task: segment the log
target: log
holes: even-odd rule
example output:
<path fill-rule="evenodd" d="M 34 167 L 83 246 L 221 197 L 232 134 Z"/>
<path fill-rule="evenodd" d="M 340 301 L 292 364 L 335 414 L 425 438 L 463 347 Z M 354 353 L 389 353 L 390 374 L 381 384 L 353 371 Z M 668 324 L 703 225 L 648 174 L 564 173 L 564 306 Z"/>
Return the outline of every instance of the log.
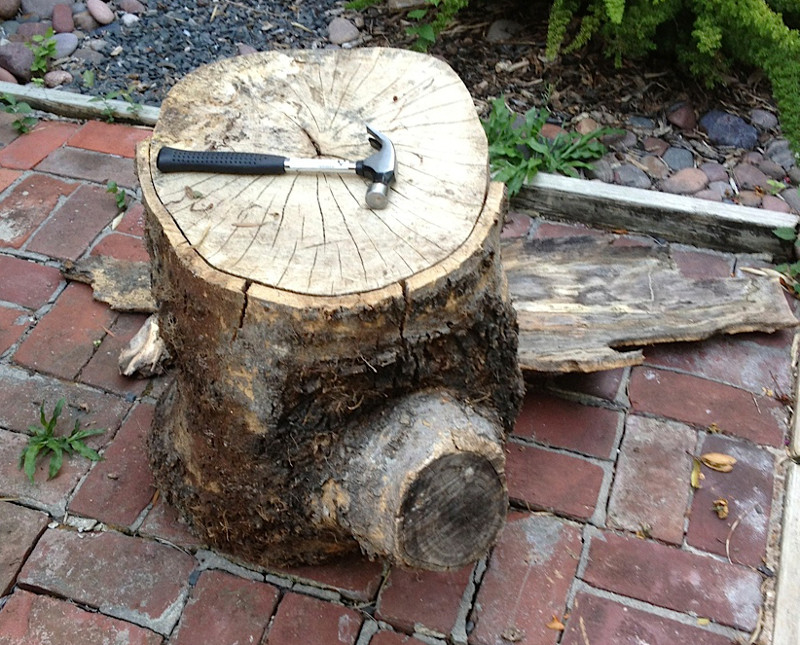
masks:
<path fill-rule="evenodd" d="M 517 358 L 516 320 L 500 259 L 499 233 L 506 207 L 503 187 L 488 180 L 486 139 L 467 90 L 449 67 L 433 58 L 399 50 L 360 49 L 266 53 L 227 60 L 195 71 L 169 91 L 151 141 L 139 145 L 137 167 L 147 214 L 147 233 L 161 332 L 176 366 L 174 383 L 159 403 L 149 442 L 153 471 L 160 490 L 209 543 L 241 559 L 267 566 L 315 562 L 356 549 L 401 565 L 445 570 L 460 567 L 487 552 L 503 525 L 507 504 L 502 441 L 514 422 L 523 392 Z M 363 158 L 372 152 L 365 136 L 365 121 L 390 136 L 398 153 L 397 179 L 385 210 L 371 210 L 364 204 L 365 182 L 357 176 L 304 175 L 268 177 L 195 173 L 160 173 L 155 162 L 160 147 L 266 152 L 293 157 Z"/>

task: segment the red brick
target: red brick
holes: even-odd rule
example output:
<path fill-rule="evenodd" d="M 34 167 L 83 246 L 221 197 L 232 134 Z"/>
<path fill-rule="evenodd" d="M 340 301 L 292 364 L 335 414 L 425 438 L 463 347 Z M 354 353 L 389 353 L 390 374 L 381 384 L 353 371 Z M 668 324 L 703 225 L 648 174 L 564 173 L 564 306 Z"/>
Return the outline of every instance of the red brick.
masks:
<path fill-rule="evenodd" d="M 142 238 L 120 233 L 110 233 L 101 239 L 94 247 L 91 252 L 91 255 L 101 255 L 132 262 L 140 262 L 149 263 L 150 259 Z"/>
<path fill-rule="evenodd" d="M 424 642 L 407 635 L 388 631 L 378 631 L 370 640 L 369 645 L 423 645 Z"/>
<path fill-rule="evenodd" d="M 59 122 L 50 122 L 42 121 L 23 137 L 18 138 L 0 151 L 0 163 L 3 167 L 24 170 L 31 169 L 66 142 L 79 127 L 74 124 Z"/>
<path fill-rule="evenodd" d="M 708 618 L 713 621 L 748 631 L 755 627 L 762 599 L 760 590 L 761 578 L 755 571 L 711 557 L 685 551 L 651 541 L 623 537 L 607 532 L 592 538 L 589 554 L 589 563 L 584 575 L 585 581 L 593 586 L 674 610 Z"/>
<path fill-rule="evenodd" d="M 787 424 L 787 413 L 783 405 L 773 399 L 753 394 L 744 390 L 693 376 L 649 368 L 633 368 L 628 394 L 634 411 L 655 414 L 701 427 L 717 424 L 721 432 L 738 436 L 757 443 L 778 446 L 782 446 Z"/>
<path fill-rule="evenodd" d="M 122 376 L 119 372 L 119 365 L 118 361 L 121 350 L 126 347 L 133 336 L 137 333 L 144 323 L 147 316 L 140 314 L 119 314 L 115 322 L 111 327 L 87 365 L 81 371 L 79 377 L 80 381 L 103 389 L 121 394 L 141 394 L 150 382 L 146 379 L 141 379 Z"/>
<path fill-rule="evenodd" d="M 0 612 L 0 645 L 46 645 L 55 644 L 105 645 L 112 643 L 131 645 L 160 645 L 162 639 L 158 634 L 133 624 L 105 616 L 99 613 L 86 611 L 66 601 L 18 590 L 14 593 Z"/>
<path fill-rule="evenodd" d="M 72 282 L 58 298 L 54 306 L 42 319 L 24 341 L 15 354 L 14 359 L 19 364 L 66 379 L 74 379 L 93 354 L 96 348 L 94 343 L 101 340 L 114 320 L 115 314 L 105 305 L 93 300 L 91 286 Z"/>
<path fill-rule="evenodd" d="M 645 364 L 657 367 L 671 368 L 712 380 L 719 381 L 745 389 L 757 394 L 762 394 L 764 389 L 777 390 L 787 393 L 792 391 L 791 332 L 785 332 L 774 337 L 786 339 L 789 343 L 763 344 L 764 334 L 742 334 L 734 336 L 720 336 L 701 342 L 650 346 L 645 349 Z"/>
<path fill-rule="evenodd" d="M 423 626 L 426 630 L 438 633 L 441 638 L 447 638 L 454 627 L 462 597 L 471 577 L 473 566 L 453 572 L 414 571 L 393 568 L 381 592 L 375 617 L 402 631 L 412 632 Z"/>
<path fill-rule="evenodd" d="M 691 455 L 694 451 L 697 438 L 694 429 L 679 423 L 629 415 L 617 465 L 616 473 L 608 507 L 608 526 L 635 531 L 648 527 L 651 537 L 676 544 L 682 543 L 690 486 L 692 463 Z"/>
<path fill-rule="evenodd" d="M 187 524 L 179 517 L 178 512 L 164 501 L 160 496 L 153 507 L 148 513 L 142 525 L 139 529 L 139 533 L 144 536 L 159 538 L 175 545 L 191 549 L 204 547 L 203 542 L 191 533 Z"/>
<path fill-rule="evenodd" d="M 622 421 L 622 413 L 604 408 L 586 406 L 541 392 L 529 389 L 524 400 L 522 409 L 515 426 L 513 434 L 535 440 L 542 443 L 602 458 L 609 458 L 614 450 L 617 433 Z"/>
<path fill-rule="evenodd" d="M 566 597 L 576 571 L 581 551 L 581 538 L 579 528 L 548 515 L 511 514 L 499 542 L 492 554 L 477 596 L 471 618 L 475 626 L 468 641 L 473 645 L 499 645 L 506 642 L 502 635 L 511 630 L 522 636 L 518 642 L 522 645 L 544 645 L 556 643 L 560 633 L 545 627 L 554 615 L 561 618 L 566 610 Z"/>
<path fill-rule="evenodd" d="M 200 577 L 185 608 L 176 632 L 169 642 L 178 645 L 195 645 L 199 643 L 219 644 L 234 643 L 259 643 L 269 622 L 278 599 L 278 591 L 270 585 L 240 578 L 218 571 L 205 571 Z"/>
<path fill-rule="evenodd" d="M 588 236 L 593 237 L 606 237 L 610 240 L 611 236 L 597 229 L 593 229 L 581 224 L 566 224 L 546 222 L 540 222 L 535 229 L 533 239 L 563 238 Z"/>
<path fill-rule="evenodd" d="M 71 178 L 87 180 L 105 185 L 110 181 L 114 181 L 119 187 L 134 188 L 137 184 L 133 160 L 127 158 L 115 157 L 100 153 L 71 147 L 67 147 L 56 150 L 37 166 L 37 170 Z"/>
<path fill-rule="evenodd" d="M 57 258 L 75 260 L 84 253 L 91 243 L 114 218 L 118 212 L 113 196 L 100 187 L 84 185 L 76 190 L 35 235 L 28 245 L 28 250 Z"/>
<path fill-rule="evenodd" d="M 0 299 L 9 302 L 34 310 L 47 303 L 61 283 L 61 275 L 58 269 L 41 265 L 31 261 L 0 255 Z"/>
<path fill-rule="evenodd" d="M 80 479 L 89 470 L 90 462 L 82 457 L 65 457 L 59 474 L 51 480 L 47 480 L 49 463 L 49 457 L 40 460 L 34 476 L 35 482 L 31 483 L 18 464 L 20 455 L 28 440 L 26 435 L 0 429 L 0 497 L 14 499 L 26 504 L 42 508 L 58 518 L 63 516 L 68 498 Z"/>
<path fill-rule="evenodd" d="M 0 306 L 0 355 L 17 342 L 28 327 L 32 319 L 29 314 L 18 309 Z"/>
<path fill-rule="evenodd" d="M 725 556 L 729 554 L 732 562 L 745 564 L 755 568 L 762 564 L 766 551 L 773 486 L 774 458 L 766 451 L 740 441 L 714 435 L 706 437 L 700 453 L 716 452 L 733 456 L 737 461 L 730 473 L 722 473 L 703 467 L 705 477 L 701 488 L 694 493 L 687 539 L 689 544 L 700 549 Z M 722 497 L 728 501 L 729 513 L 728 518 L 722 521 L 713 510 L 714 501 Z"/>
<path fill-rule="evenodd" d="M 517 212 L 509 212 L 506 217 L 501 233 L 501 238 L 506 239 L 511 239 L 520 237 L 524 238 L 527 234 L 531 227 L 532 221 L 530 216 L 526 214 Z"/>
<path fill-rule="evenodd" d="M 124 233 L 140 237 L 143 237 L 145 233 L 145 214 L 143 205 L 137 202 L 133 204 L 128 208 L 119 224 L 115 230 L 119 233 Z"/>
<path fill-rule="evenodd" d="M 45 529 L 49 521 L 49 517 L 43 513 L 31 510 L 5 502 L 0 502 L 0 597 L 7 595 L 15 583 L 16 577 L 25 559 L 33 548 L 36 541 Z"/>
<path fill-rule="evenodd" d="M 623 369 L 616 369 L 590 373 L 576 373 L 560 375 L 551 379 L 550 383 L 552 388 L 561 391 L 582 393 L 610 401 L 616 401 L 625 373 Z"/>
<path fill-rule="evenodd" d="M 318 565 L 290 567 L 276 572 L 280 574 L 287 574 L 300 580 L 333 588 L 346 597 L 360 601 L 369 601 L 374 599 L 382 580 L 383 568 L 382 563 L 375 561 L 369 561 L 366 557 L 354 554 L 342 557 L 330 562 Z"/>
<path fill-rule="evenodd" d="M 308 643 L 311 634 L 315 643 L 330 645 L 354 645 L 362 622 L 362 616 L 354 610 L 313 598 L 288 592 L 280 603 L 274 620 L 268 634 L 266 645 L 304 645 Z"/>
<path fill-rule="evenodd" d="M 561 645 L 607 644 L 612 645 L 676 645 L 681 644 L 704 645 L 731 645 L 731 639 L 703 629 L 683 624 L 672 620 L 623 605 L 613 601 L 584 593 L 579 593 L 576 598 L 567 625 Z"/>
<path fill-rule="evenodd" d="M 60 198 L 70 194 L 77 186 L 54 178 L 39 174 L 34 174 L 20 181 L 0 203 L 0 246 L 20 248 L 56 206 Z"/>
<path fill-rule="evenodd" d="M 594 512 L 603 478 L 602 468 L 581 458 L 509 442 L 506 448 L 507 463 L 506 470 L 510 498 L 523 504 L 528 508 L 551 511 L 580 519 L 589 519 Z"/>
<path fill-rule="evenodd" d="M 684 277 L 696 279 L 726 278 L 731 276 L 733 272 L 733 260 L 730 256 L 701 251 L 677 250 L 672 248 L 671 255 L 680 272 Z"/>
<path fill-rule="evenodd" d="M 67 530 L 47 530 L 19 574 L 19 586 L 33 590 L 43 590 L 97 609 L 112 616 L 128 619 L 162 634 L 169 634 L 177 621 L 188 590 L 188 579 L 197 562 L 192 557 L 176 549 L 151 541 L 127 536 L 111 531 L 99 533 L 79 533 Z"/>
<path fill-rule="evenodd" d="M 98 152 L 133 158 L 135 157 L 136 144 L 152 135 L 152 130 L 120 124 L 113 124 L 97 121 L 89 121 L 67 141 L 69 146 L 91 150 Z"/>
<path fill-rule="evenodd" d="M 22 174 L 21 172 L 14 170 L 4 168 L 0 168 L 0 192 L 4 191 L 7 188 L 17 180 Z"/>
<path fill-rule="evenodd" d="M 111 525 L 125 527 L 131 526 L 152 499 L 155 491 L 146 448 L 146 438 L 152 422 L 154 413 L 153 405 L 140 404 L 121 426 L 112 443 L 103 454 L 103 460 L 96 465 L 81 485 L 69 506 L 70 512 L 98 520 Z"/>

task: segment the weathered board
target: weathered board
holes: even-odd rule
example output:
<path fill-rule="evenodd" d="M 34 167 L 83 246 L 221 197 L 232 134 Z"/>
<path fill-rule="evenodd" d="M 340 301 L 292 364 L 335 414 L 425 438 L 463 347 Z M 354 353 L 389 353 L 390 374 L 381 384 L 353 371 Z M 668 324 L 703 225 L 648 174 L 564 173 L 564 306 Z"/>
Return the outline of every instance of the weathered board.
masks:
<path fill-rule="evenodd" d="M 595 371 L 642 363 L 642 350 L 632 348 L 658 343 L 701 340 L 717 333 L 768 332 L 797 325 L 778 280 L 765 277 L 694 279 L 683 276 L 670 256 L 667 247 L 633 246 L 611 246 L 605 238 L 581 236 L 576 237 L 510 242 L 503 247 L 503 261 L 519 323 L 519 358 L 522 369 L 542 372 Z"/>

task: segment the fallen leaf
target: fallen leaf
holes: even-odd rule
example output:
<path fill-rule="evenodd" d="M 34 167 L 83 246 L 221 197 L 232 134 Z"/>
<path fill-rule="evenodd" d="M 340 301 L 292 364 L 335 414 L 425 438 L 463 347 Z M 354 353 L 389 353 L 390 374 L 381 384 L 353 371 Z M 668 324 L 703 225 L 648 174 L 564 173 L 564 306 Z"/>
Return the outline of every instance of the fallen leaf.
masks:
<path fill-rule="evenodd" d="M 713 422 L 708 426 L 707 431 L 710 433 L 715 434 L 720 432 L 720 430 L 719 425 L 715 422 Z"/>
<path fill-rule="evenodd" d="M 723 498 L 718 498 L 712 503 L 712 508 L 716 513 L 719 518 L 723 520 L 727 518 L 729 514 L 729 510 L 728 503 L 727 499 Z"/>
<path fill-rule="evenodd" d="M 640 539 L 647 539 L 651 537 L 652 527 L 647 523 L 641 523 L 638 530 L 635 532 L 635 536 Z"/>
<path fill-rule="evenodd" d="M 724 473 L 731 472 L 737 460 L 732 456 L 720 453 L 708 453 L 701 455 L 700 459 L 704 465 L 713 470 Z"/>
<path fill-rule="evenodd" d="M 700 482 L 703 477 L 701 470 L 701 463 L 698 459 L 693 457 L 693 464 L 691 474 L 690 481 L 692 488 L 697 489 L 701 488 Z"/>
<path fill-rule="evenodd" d="M 700 626 L 706 626 L 710 624 L 710 619 L 706 618 L 697 618 L 697 624 Z"/>
<path fill-rule="evenodd" d="M 565 628 L 564 624 L 553 614 L 551 621 L 545 626 L 549 629 L 557 631 L 563 631 Z"/>
<path fill-rule="evenodd" d="M 514 626 L 507 628 L 501 633 L 501 638 L 509 642 L 518 642 L 523 639 L 525 634 L 524 630 L 522 630 Z"/>

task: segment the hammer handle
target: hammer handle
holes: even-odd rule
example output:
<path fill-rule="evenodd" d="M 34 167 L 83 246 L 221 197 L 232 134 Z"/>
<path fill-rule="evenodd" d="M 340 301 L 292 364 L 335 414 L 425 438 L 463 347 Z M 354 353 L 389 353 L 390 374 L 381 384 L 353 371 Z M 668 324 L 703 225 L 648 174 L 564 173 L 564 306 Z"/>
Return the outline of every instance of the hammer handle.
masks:
<path fill-rule="evenodd" d="M 278 175 L 286 172 L 285 164 L 287 158 L 282 156 L 266 154 L 219 151 L 190 151 L 167 147 L 162 147 L 159 151 L 156 162 L 157 168 L 163 172 L 202 172 L 238 174 Z"/>

